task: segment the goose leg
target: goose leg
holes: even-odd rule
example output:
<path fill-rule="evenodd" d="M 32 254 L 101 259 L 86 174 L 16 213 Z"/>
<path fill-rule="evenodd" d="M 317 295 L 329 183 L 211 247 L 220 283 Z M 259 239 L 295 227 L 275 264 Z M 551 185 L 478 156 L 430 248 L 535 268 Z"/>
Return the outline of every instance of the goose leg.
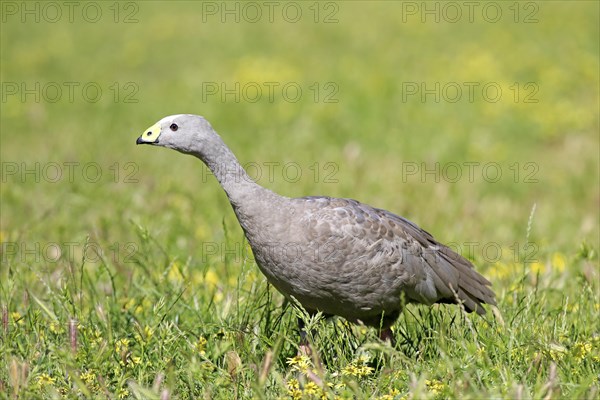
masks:
<path fill-rule="evenodd" d="M 300 318 L 298 318 L 298 324 L 300 331 L 300 342 L 298 348 L 298 356 L 304 356 L 311 359 L 314 370 L 310 368 L 305 372 L 305 376 L 320 387 L 324 388 L 323 379 L 325 372 L 322 361 L 317 351 L 313 351 L 308 339 L 308 335 L 304 321 Z M 317 332 L 314 329 L 312 332 L 313 338 Z M 301 381 L 305 378 L 302 376 Z"/>
<path fill-rule="evenodd" d="M 310 356 L 314 354 L 313 353 L 308 340 L 308 333 L 304 322 L 301 317 L 297 319 L 300 333 L 299 354 Z M 313 316 L 318 312 L 310 310 L 306 311 L 310 314 L 309 315 Z M 333 316 L 329 314 L 324 314 L 323 318 L 329 318 Z M 316 330 L 311 331 L 313 338 L 316 334 Z"/>
<path fill-rule="evenodd" d="M 395 347 L 396 343 L 395 337 L 391 327 L 398 318 L 401 311 L 396 311 L 386 314 L 382 314 L 378 322 L 379 328 L 379 338 L 384 342 L 389 342 L 392 347 Z M 372 326 L 377 326 L 373 324 Z"/>
<path fill-rule="evenodd" d="M 308 341 L 308 336 L 306 330 L 305 324 L 302 318 L 298 318 L 298 325 L 300 333 L 299 354 L 300 355 L 305 355 L 310 357 L 312 354 L 312 350 Z"/>
<path fill-rule="evenodd" d="M 379 337 L 383 342 L 389 342 L 392 347 L 395 347 L 396 343 L 396 341 L 392 329 L 391 331 L 391 327 L 386 327 L 388 328 L 383 328 L 380 330 Z"/>

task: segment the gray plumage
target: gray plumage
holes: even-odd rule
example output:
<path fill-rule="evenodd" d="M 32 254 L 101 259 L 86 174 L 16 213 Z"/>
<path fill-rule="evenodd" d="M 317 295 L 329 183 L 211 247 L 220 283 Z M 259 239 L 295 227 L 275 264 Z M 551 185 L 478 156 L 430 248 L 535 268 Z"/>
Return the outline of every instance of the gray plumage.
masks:
<path fill-rule="evenodd" d="M 470 262 L 433 238 L 430 234 L 404 218 L 385 210 L 375 208 L 351 199 L 320 197 L 287 198 L 260 186 L 249 177 L 231 151 L 203 117 L 192 115 L 175 115 L 164 118 L 141 135 L 137 142 L 167 147 L 198 157 L 209 167 L 227 194 L 240 224 L 253 251 L 257 264 L 269 281 L 287 298 L 292 296 L 311 312 L 320 311 L 327 315 L 338 315 L 354 322 L 360 321 L 371 326 L 387 328 L 395 321 L 402 307 L 402 301 L 427 304 L 461 302 L 466 310 L 484 314 L 483 303 L 495 305 L 495 296 L 489 281 L 475 271 Z"/>

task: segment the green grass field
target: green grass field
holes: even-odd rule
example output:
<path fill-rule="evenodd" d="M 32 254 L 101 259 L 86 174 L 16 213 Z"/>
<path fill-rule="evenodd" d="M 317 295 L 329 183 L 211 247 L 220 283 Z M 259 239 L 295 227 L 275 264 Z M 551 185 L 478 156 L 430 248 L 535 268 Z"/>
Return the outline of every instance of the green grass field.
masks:
<path fill-rule="evenodd" d="M 318 398 L 367 399 L 598 398 L 600 390 L 599 177 L 599 3 L 588 1 L 514 2 L 266 2 L 21 2 L 3 1 L 1 31 L 1 137 L 0 398 L 132 398 L 143 399 Z M 317 334 L 310 338 L 321 360 L 297 356 L 299 311 L 286 304 L 259 271 L 223 191 L 200 161 L 167 150 L 134 145 L 137 136 L 165 115 L 189 113 L 205 115 L 258 182 L 286 196 L 323 195 L 354 198 L 407 217 L 472 260 L 497 293 L 498 309 L 482 318 L 451 306 L 407 306 L 394 328 L 398 341 L 396 348 L 378 341 L 376 331 L 338 319 L 307 321 Z"/>

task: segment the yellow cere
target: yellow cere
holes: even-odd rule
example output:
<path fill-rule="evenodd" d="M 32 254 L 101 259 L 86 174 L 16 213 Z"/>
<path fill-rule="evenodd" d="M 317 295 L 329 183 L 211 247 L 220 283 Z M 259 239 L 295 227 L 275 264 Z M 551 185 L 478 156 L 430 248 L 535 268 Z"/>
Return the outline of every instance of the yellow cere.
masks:
<path fill-rule="evenodd" d="M 160 123 L 157 123 L 152 126 L 144 131 L 140 137 L 143 142 L 146 142 L 151 143 L 157 140 L 160 135 L 161 132 Z"/>

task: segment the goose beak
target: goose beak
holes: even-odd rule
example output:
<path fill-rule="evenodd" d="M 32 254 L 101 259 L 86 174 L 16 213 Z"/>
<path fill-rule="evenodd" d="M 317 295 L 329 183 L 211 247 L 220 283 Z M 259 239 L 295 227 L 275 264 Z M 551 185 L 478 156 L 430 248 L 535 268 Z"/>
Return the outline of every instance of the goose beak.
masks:
<path fill-rule="evenodd" d="M 161 133 L 161 128 L 159 123 L 156 124 L 147 129 L 137 138 L 136 143 L 137 145 L 142 144 L 154 144 L 158 143 L 158 140 Z"/>

